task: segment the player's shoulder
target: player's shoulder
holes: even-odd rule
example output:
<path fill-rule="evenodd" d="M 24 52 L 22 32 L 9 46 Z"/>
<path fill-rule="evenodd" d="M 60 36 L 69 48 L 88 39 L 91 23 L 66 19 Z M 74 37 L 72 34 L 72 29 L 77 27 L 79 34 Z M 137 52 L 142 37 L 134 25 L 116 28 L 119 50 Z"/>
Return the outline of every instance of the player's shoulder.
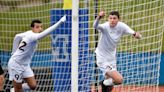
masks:
<path fill-rule="evenodd" d="M 107 22 L 103 22 L 105 23 L 99 24 L 103 27 L 109 26 L 109 23 Z"/>
<path fill-rule="evenodd" d="M 104 22 L 103 24 L 107 26 L 108 24 L 109 26 L 109 22 Z"/>
<path fill-rule="evenodd" d="M 25 37 L 30 37 L 35 35 L 35 34 L 32 30 L 28 30 L 30 31 L 27 31 L 21 34 L 25 35 Z"/>
<path fill-rule="evenodd" d="M 31 41 L 35 41 L 38 34 L 33 32 L 34 31 L 30 30 L 26 32 L 25 35 L 25 39 L 29 39 Z"/>
<path fill-rule="evenodd" d="M 117 25 L 118 25 L 118 27 L 122 28 L 126 28 L 128 25 L 124 22 L 119 21 Z"/>
<path fill-rule="evenodd" d="M 26 34 L 33 34 L 32 30 L 27 30 L 29 31 L 23 32 Z"/>
<path fill-rule="evenodd" d="M 23 36 L 30 33 L 30 31 L 25 31 L 27 32 L 17 33 L 16 36 Z"/>
<path fill-rule="evenodd" d="M 122 26 L 126 25 L 124 22 L 120 21 L 119 20 L 118 25 Z"/>
<path fill-rule="evenodd" d="M 28 40 L 26 39 L 31 39 L 35 38 L 35 33 L 31 31 L 33 30 L 28 30 L 28 31 L 18 34 L 16 34 L 22 37 L 22 38 Z"/>

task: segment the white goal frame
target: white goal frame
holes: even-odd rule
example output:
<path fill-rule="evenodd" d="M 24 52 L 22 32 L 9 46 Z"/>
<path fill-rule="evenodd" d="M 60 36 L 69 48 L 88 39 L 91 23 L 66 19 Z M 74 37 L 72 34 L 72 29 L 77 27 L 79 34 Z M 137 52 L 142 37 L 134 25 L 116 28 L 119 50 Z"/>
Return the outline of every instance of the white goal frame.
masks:
<path fill-rule="evenodd" d="M 71 55 L 72 53 L 71 58 L 72 56 L 71 61 L 71 92 L 78 92 L 78 41 L 79 35 L 78 37 L 79 33 L 78 35 L 79 30 L 78 26 L 79 22 L 77 21 L 79 21 L 78 17 L 79 5 L 79 0 L 72 0 L 72 43 L 71 48 L 72 50 Z"/>

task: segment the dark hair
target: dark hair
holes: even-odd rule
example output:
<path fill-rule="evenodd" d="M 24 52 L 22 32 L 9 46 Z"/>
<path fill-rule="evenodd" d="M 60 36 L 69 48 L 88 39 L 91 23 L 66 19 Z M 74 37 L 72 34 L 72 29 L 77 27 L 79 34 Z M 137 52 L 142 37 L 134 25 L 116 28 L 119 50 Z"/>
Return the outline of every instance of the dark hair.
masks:
<path fill-rule="evenodd" d="M 34 27 L 34 23 L 43 23 L 39 20 L 37 19 L 33 19 L 35 20 L 32 20 L 31 25 L 31 27 Z"/>
<path fill-rule="evenodd" d="M 112 11 L 108 14 L 111 15 L 116 15 L 118 18 L 119 20 L 120 16 L 118 11 Z"/>

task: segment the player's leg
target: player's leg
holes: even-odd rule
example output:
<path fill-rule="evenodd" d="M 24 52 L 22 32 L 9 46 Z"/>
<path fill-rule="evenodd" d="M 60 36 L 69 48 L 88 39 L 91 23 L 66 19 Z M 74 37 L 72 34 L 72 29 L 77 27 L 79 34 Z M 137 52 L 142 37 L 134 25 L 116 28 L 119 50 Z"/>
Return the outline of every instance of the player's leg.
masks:
<path fill-rule="evenodd" d="M 110 62 L 104 62 L 100 64 L 99 62 L 99 65 L 98 65 L 100 69 L 103 73 L 103 74 L 105 77 L 105 79 L 103 83 L 104 83 L 104 85 L 108 86 L 112 86 L 117 84 L 121 84 L 123 82 L 123 78 L 121 74 L 117 71 L 116 66 L 116 64 L 114 63 L 110 63 L 112 62 L 108 63 Z"/>
<path fill-rule="evenodd" d="M 106 78 L 103 83 L 105 83 L 103 84 L 109 86 L 122 84 L 123 80 L 123 78 L 121 74 L 115 69 L 113 69 L 113 67 L 109 65 L 109 66 L 107 67 L 111 67 L 109 69 L 107 68 L 106 72 L 105 73 Z"/>
<path fill-rule="evenodd" d="M 103 82 L 104 85 L 108 87 L 104 89 L 106 89 L 110 92 L 113 90 L 114 86 L 115 85 L 122 84 L 123 80 L 123 79 L 122 75 L 118 72 L 116 68 L 116 64 L 113 62 L 114 63 L 110 62 L 110 63 L 107 62 L 103 64 L 103 68 L 100 70 L 103 70 L 103 72 L 106 78 L 105 79 Z"/>
<path fill-rule="evenodd" d="M 3 92 L 3 88 L 4 78 L 3 72 L 4 74 L 4 72 L 0 64 L 0 92 Z"/>
<path fill-rule="evenodd" d="M 3 90 L 4 77 L 2 73 L 0 76 L 0 92 L 4 91 Z"/>
<path fill-rule="evenodd" d="M 118 85 L 123 83 L 123 78 L 121 74 L 116 70 L 112 70 L 114 71 L 107 71 L 106 74 L 107 78 L 108 77 L 106 81 L 108 82 L 109 85 L 111 81 L 112 82 L 113 82 L 114 85 Z"/>
<path fill-rule="evenodd" d="M 35 79 L 34 74 L 30 66 L 28 65 L 29 66 L 25 66 L 25 71 L 23 72 L 23 76 L 24 80 L 28 83 L 25 83 L 22 85 L 24 90 L 25 89 L 31 88 L 29 89 L 34 90 L 36 88 L 37 84 Z"/>
<path fill-rule="evenodd" d="M 21 66 L 22 65 L 20 65 L 14 61 L 15 60 L 10 59 L 8 65 L 9 79 L 9 80 L 13 82 L 13 87 L 15 87 L 11 89 L 12 91 L 17 92 L 22 92 L 23 91 L 22 87 L 22 83 L 23 79 L 22 78 L 22 74 L 24 70 Z"/>
<path fill-rule="evenodd" d="M 37 84 L 34 76 L 32 77 L 24 78 L 24 80 L 28 83 L 25 83 L 22 85 L 24 89 L 28 89 L 31 88 L 29 89 L 34 90 L 36 88 Z"/>
<path fill-rule="evenodd" d="M 122 84 L 123 80 L 123 78 L 121 74 L 116 70 L 112 70 L 114 71 L 107 71 L 106 74 L 106 79 L 102 81 L 103 83 L 102 84 L 102 88 L 103 92 L 112 92 L 112 91 L 114 87 L 114 85 Z"/>
<path fill-rule="evenodd" d="M 14 80 L 13 80 L 14 92 L 23 92 L 22 85 L 22 83 L 19 83 Z"/>
<path fill-rule="evenodd" d="M 13 82 L 13 88 L 10 90 L 13 90 L 13 92 L 23 92 L 22 85 L 22 77 L 21 73 L 20 73 L 13 69 L 10 69 L 9 72 L 9 80 Z"/>
<path fill-rule="evenodd" d="M 28 78 L 24 78 L 27 83 L 23 83 L 22 85 L 22 82 L 20 83 L 21 82 L 16 80 L 15 82 L 15 78 L 13 82 L 14 88 L 10 89 L 15 91 L 12 92 L 22 92 L 24 90 L 34 90 L 36 87 L 36 81 L 34 77 L 30 77 Z M 17 78 L 18 78 L 18 77 L 17 76 Z M 10 80 L 11 80 L 11 79 L 10 78 Z"/>
<path fill-rule="evenodd" d="M 112 91 L 114 87 L 114 85 L 104 85 L 103 81 L 104 83 L 104 80 L 103 80 L 101 81 L 100 82 L 99 91 L 97 92 L 112 92 Z"/>
<path fill-rule="evenodd" d="M 108 61 L 111 61 L 107 59 L 109 58 L 105 58 L 101 56 L 97 55 L 96 54 L 97 64 L 98 68 L 102 71 L 105 78 L 105 80 L 102 80 L 100 83 L 102 90 L 102 92 L 111 92 L 113 88 L 113 84 L 114 86 L 113 81 L 112 79 L 110 82 L 106 82 L 110 85 L 106 85 L 104 82 L 109 78 L 107 77 L 106 76 L 106 72 L 108 71 L 112 71 L 117 68 L 112 68 L 112 69 L 108 66 L 112 63 Z M 108 90 L 108 88 L 109 86 L 110 90 Z M 116 63 L 115 61 L 114 63 Z"/>
<path fill-rule="evenodd" d="M 105 78 L 106 79 L 101 82 L 103 83 L 100 83 L 102 88 L 102 91 L 105 92 L 111 92 L 114 87 L 112 86 L 114 86 L 113 79 L 109 77 L 111 76 L 107 76 L 106 74 L 109 70 L 109 72 L 116 70 L 116 67 L 113 67 L 113 66 L 111 62 L 108 62 L 108 59 L 97 56 L 97 64 L 100 70 L 102 71 Z M 113 64 L 116 65 L 115 62 Z"/>

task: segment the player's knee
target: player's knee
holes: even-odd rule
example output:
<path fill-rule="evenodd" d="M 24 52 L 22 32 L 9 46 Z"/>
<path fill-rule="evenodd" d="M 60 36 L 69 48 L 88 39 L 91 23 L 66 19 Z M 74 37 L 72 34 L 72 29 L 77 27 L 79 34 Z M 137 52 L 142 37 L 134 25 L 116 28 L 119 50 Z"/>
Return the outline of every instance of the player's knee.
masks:
<path fill-rule="evenodd" d="M 30 86 L 31 91 L 32 90 L 35 90 L 36 86 L 37 85 L 34 85 Z"/>
<path fill-rule="evenodd" d="M 30 85 L 29 85 L 31 90 L 35 90 L 35 89 L 37 85 L 38 84 L 34 83 Z"/>
<path fill-rule="evenodd" d="M 118 84 L 122 84 L 123 82 L 123 78 L 120 78 L 114 81 L 116 82 L 114 83 Z"/>
<path fill-rule="evenodd" d="M 123 78 L 119 79 L 119 82 L 117 83 L 122 84 L 123 82 Z"/>

